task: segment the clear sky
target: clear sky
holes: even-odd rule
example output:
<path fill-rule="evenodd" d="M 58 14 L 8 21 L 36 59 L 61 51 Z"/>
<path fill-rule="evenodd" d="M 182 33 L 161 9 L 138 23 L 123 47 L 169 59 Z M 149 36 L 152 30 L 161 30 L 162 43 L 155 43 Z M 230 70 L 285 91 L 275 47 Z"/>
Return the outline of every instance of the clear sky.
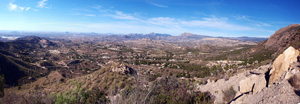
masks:
<path fill-rule="evenodd" d="M 63 32 L 86 32 L 109 33 L 120 33 L 124 34 L 131 33 L 148 33 L 152 32 L 161 33 L 165 33 L 173 35 L 178 35 L 184 32 L 189 32 L 202 35 L 219 36 L 245 36 L 268 37 L 281 28 L 293 24 L 300 23 L 300 5 L 300 0 L 0 0 L 0 30 L 40 31 Z"/>

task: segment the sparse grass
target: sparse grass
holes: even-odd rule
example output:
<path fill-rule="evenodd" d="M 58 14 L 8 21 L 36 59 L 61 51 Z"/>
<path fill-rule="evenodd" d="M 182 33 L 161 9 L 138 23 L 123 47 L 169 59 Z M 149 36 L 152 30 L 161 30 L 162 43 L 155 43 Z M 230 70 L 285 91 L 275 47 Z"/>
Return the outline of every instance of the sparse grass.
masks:
<path fill-rule="evenodd" d="M 178 65 L 181 69 L 186 70 L 189 72 L 193 72 L 191 74 L 189 73 L 188 72 L 185 76 L 183 72 L 183 75 L 180 76 L 182 76 L 189 77 L 187 78 L 194 76 L 201 78 L 208 77 L 206 76 L 211 76 L 212 74 L 216 75 L 217 73 L 221 74 L 223 73 L 223 69 L 219 66 L 214 66 L 210 68 L 211 67 L 203 66 L 195 64 L 179 63 L 181 64 L 175 64 Z"/>
<path fill-rule="evenodd" d="M 250 56 L 250 58 L 242 60 L 244 61 L 241 65 L 253 64 L 256 60 L 258 63 L 262 63 L 261 62 L 272 58 L 272 54 L 275 52 L 268 51 L 264 51 L 266 52 L 262 52 L 256 53 Z"/>
<path fill-rule="evenodd" d="M 134 61 L 135 65 L 141 65 L 142 64 L 146 65 L 157 64 L 161 64 L 165 62 L 159 61 L 155 61 L 141 60 L 136 60 Z"/>
<path fill-rule="evenodd" d="M 251 48 L 251 46 L 245 46 L 245 47 L 241 49 L 235 50 L 228 52 L 222 54 L 217 56 L 206 58 L 206 60 L 227 60 L 231 58 L 228 57 L 239 55 Z M 232 60 L 236 60 L 238 59 L 230 59 Z"/>
<path fill-rule="evenodd" d="M 188 77 L 186 78 L 195 77 L 203 78 L 205 77 L 213 75 L 211 74 L 217 75 L 219 73 L 223 73 L 223 70 L 221 66 L 215 66 L 211 67 L 211 68 L 206 66 L 195 64 L 188 63 L 182 62 L 168 62 L 156 61 L 140 60 L 136 60 L 135 63 L 137 65 L 143 64 L 147 65 L 158 64 L 164 64 L 165 69 L 166 68 L 179 69 L 185 70 L 192 73 L 188 74 L 183 72 L 184 73 L 174 73 L 178 77 Z M 238 66 L 232 65 L 231 65 L 227 67 L 230 68 L 235 68 Z M 173 73 L 171 74 L 173 75 Z"/>
<path fill-rule="evenodd" d="M 209 93 L 198 92 L 194 92 L 193 89 L 190 88 L 188 83 L 178 81 L 177 79 L 170 77 L 168 78 L 163 78 L 154 82 L 151 87 L 153 89 L 151 93 L 149 94 L 149 98 L 147 98 L 146 102 L 152 104 L 150 103 L 161 104 L 211 104 L 212 102 L 212 98 Z"/>
<path fill-rule="evenodd" d="M 150 75 L 149 78 L 149 80 L 150 82 L 155 80 L 159 77 L 161 77 L 161 74 L 157 73 L 159 74 Z"/>
<path fill-rule="evenodd" d="M 20 99 L 29 100 L 28 97 L 21 97 L 24 96 L 35 96 L 41 92 L 41 94 L 45 94 L 51 97 L 52 101 L 61 104 L 67 103 L 68 104 L 86 103 L 91 104 L 102 102 L 107 102 L 108 100 L 107 96 L 111 91 L 115 91 L 113 95 L 117 93 L 122 89 L 129 86 L 133 87 L 134 83 L 134 79 L 131 75 L 126 75 L 110 71 L 111 67 L 108 66 L 98 70 L 90 74 L 83 76 L 71 79 L 66 78 L 64 82 L 60 82 L 60 77 L 52 72 L 49 76 L 39 79 L 33 83 L 27 84 L 20 86 L 20 90 L 16 87 L 15 93 L 18 93 Z M 49 94 L 55 92 L 52 97 Z M 32 94 L 28 95 L 29 91 Z M 43 102 L 42 100 L 38 102 Z M 8 101 L 7 99 L 6 97 L 6 101 Z"/>
<path fill-rule="evenodd" d="M 133 93 L 135 89 L 131 86 L 126 86 L 121 92 L 122 99 L 127 99 L 128 96 Z"/>

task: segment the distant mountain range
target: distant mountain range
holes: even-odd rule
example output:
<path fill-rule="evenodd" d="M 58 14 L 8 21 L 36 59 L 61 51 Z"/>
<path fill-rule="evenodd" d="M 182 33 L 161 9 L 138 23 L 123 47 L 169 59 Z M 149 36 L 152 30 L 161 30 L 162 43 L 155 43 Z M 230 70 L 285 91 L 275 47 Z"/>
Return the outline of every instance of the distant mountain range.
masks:
<path fill-rule="evenodd" d="M 206 38 L 212 38 L 227 39 L 231 40 L 246 41 L 250 41 L 255 42 L 257 43 L 269 39 L 267 38 L 248 37 L 215 37 L 211 36 L 201 35 L 190 33 L 183 33 L 178 36 L 174 36 L 169 34 L 151 33 L 147 34 L 142 34 L 134 33 L 136 34 L 118 35 L 105 35 L 99 36 L 103 39 L 101 40 L 129 40 L 146 39 L 158 40 L 171 41 L 195 41 L 200 40 Z"/>
<path fill-rule="evenodd" d="M 144 34 L 140 33 L 124 34 L 116 34 L 108 33 L 110 34 L 91 33 L 81 33 L 61 32 L 21 32 L 14 31 L 10 32 L 4 32 L 0 33 L 0 41 L 7 41 L 11 40 L 16 37 L 32 36 L 33 35 L 41 37 L 74 37 L 78 36 L 89 37 L 99 37 L 105 40 L 105 39 L 110 40 L 131 40 L 147 38 L 147 39 L 158 40 L 177 41 L 182 41 L 199 40 L 205 38 L 221 38 L 235 40 L 244 41 L 248 41 L 259 42 L 269 39 L 267 38 L 247 37 L 216 37 L 204 35 L 200 35 L 191 33 L 183 33 L 178 36 L 176 36 L 168 34 L 154 33 Z"/>
<path fill-rule="evenodd" d="M 253 37 L 249 37 L 243 36 L 245 37 L 224 37 L 228 39 L 239 40 L 244 41 L 248 41 L 261 42 L 268 39 L 269 38 L 263 38 Z"/>
<path fill-rule="evenodd" d="M 0 40 L 0 49 L 6 50 L 12 52 L 17 52 L 27 50 L 32 50 L 42 48 L 46 48 L 54 46 L 56 46 L 56 44 L 46 39 L 43 39 L 39 37 L 35 36 L 25 36 L 27 37 L 22 37 L 12 41 L 6 42 L 1 42 Z"/>

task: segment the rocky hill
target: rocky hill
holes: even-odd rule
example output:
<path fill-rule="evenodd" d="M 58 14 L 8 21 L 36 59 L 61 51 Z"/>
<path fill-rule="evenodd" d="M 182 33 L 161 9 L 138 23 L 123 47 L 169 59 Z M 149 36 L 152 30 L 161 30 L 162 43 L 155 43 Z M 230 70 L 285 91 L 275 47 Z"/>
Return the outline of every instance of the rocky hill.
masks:
<path fill-rule="evenodd" d="M 51 47 L 55 47 L 58 46 L 54 43 L 46 39 L 43 39 L 39 37 L 35 36 L 27 36 L 29 37 L 25 37 L 19 38 L 13 41 L 5 42 L 0 42 L 0 63 L 1 72 L 4 76 L 5 82 L 6 87 L 15 86 L 23 84 L 34 81 L 38 78 L 42 76 L 47 75 L 48 71 L 47 69 L 43 69 L 30 63 L 30 61 L 32 61 L 30 57 L 26 55 L 31 54 L 34 50 L 43 49 L 47 49 Z"/>
<path fill-rule="evenodd" d="M 274 53 L 273 55 L 274 57 L 280 54 L 281 53 L 290 46 L 297 48 L 295 49 L 300 48 L 300 24 L 293 24 L 286 27 L 282 28 L 277 31 L 267 40 L 266 40 L 259 44 L 250 51 L 250 52 L 255 53 L 253 52 L 269 51 L 273 51 Z"/>
<path fill-rule="evenodd" d="M 1 53 L 0 54 L 0 62 L 1 74 L 3 74 L 4 75 L 5 83 L 8 86 L 13 86 L 20 85 L 26 83 L 31 82 L 37 79 L 38 77 L 46 75 L 48 72 L 48 70 L 35 66 L 26 62 L 16 58 L 12 56 L 5 55 Z"/>
<path fill-rule="evenodd" d="M 19 38 L 13 41 L 9 42 L 0 42 L 0 49 L 12 52 L 17 52 L 27 50 L 27 51 L 31 51 L 36 49 L 47 48 L 59 46 L 55 43 L 53 43 L 53 42 L 46 39 L 41 38 L 36 36 L 27 36 L 25 37 Z"/>

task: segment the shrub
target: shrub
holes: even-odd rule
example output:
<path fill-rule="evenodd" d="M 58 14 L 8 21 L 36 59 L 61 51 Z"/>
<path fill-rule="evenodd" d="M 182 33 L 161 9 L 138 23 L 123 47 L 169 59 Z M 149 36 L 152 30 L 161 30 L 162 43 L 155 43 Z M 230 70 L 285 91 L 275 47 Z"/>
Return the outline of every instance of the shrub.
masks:
<path fill-rule="evenodd" d="M 87 103 L 94 104 L 101 103 L 105 103 L 109 101 L 106 97 L 106 94 L 102 91 L 98 90 L 100 89 L 95 88 L 91 90 L 88 90 L 84 88 L 82 88 L 81 83 L 77 83 L 76 85 L 76 89 L 74 89 L 68 92 L 60 93 L 58 95 L 54 96 L 55 98 L 55 104 L 82 104 Z"/>
<path fill-rule="evenodd" d="M 161 74 L 157 73 L 159 74 L 150 75 L 149 80 L 149 81 L 153 81 L 157 79 L 159 77 L 161 77 Z"/>
<path fill-rule="evenodd" d="M 295 75 L 291 77 L 288 81 L 291 85 L 291 87 L 292 85 L 295 89 L 300 90 L 300 75 L 299 74 L 295 74 Z"/>
<path fill-rule="evenodd" d="M 230 87 L 230 88 L 224 91 L 223 92 L 223 96 L 224 94 L 223 100 L 228 103 L 229 102 L 233 99 L 234 99 L 234 98 L 236 94 L 236 91 L 232 88 L 234 87 Z"/>
<path fill-rule="evenodd" d="M 127 86 L 122 90 L 121 94 L 123 99 L 125 99 L 135 90 L 131 87 Z"/>
<path fill-rule="evenodd" d="M 146 102 L 150 103 L 159 104 L 203 104 L 212 103 L 212 99 L 213 100 L 209 93 L 195 92 L 194 93 L 193 89 L 190 89 L 189 84 L 183 82 L 179 82 L 176 78 L 172 77 L 167 77 L 169 78 L 164 77 L 159 80 L 157 80 L 151 85 L 150 89 L 152 89 L 150 93 L 149 92 L 149 96 L 146 101 Z"/>

